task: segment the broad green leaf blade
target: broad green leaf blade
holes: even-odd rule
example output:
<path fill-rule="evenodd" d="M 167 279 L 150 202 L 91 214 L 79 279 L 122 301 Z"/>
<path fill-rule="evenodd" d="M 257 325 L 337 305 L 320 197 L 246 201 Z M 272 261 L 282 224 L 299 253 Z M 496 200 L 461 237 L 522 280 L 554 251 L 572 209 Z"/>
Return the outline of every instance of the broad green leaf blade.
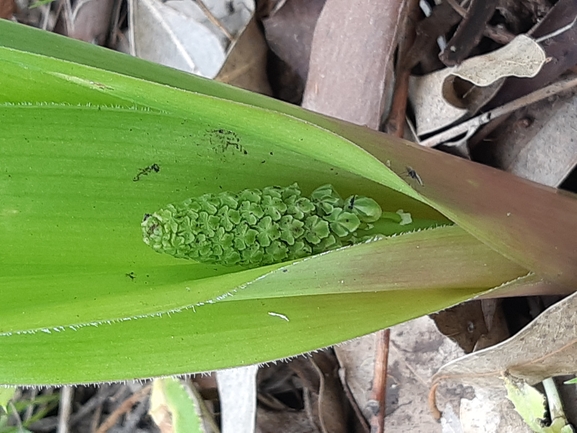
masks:
<path fill-rule="evenodd" d="M 53 319 L 65 324 L 82 323 L 167 311 L 204 301 L 261 276 L 267 269 L 231 274 L 235 269 L 203 265 L 156 254 L 142 242 L 140 223 L 144 214 L 162 207 L 169 197 L 176 202 L 203 193 L 274 184 L 288 185 L 296 180 L 309 191 L 323 183 L 331 183 L 348 195 L 360 190 L 380 199 L 384 207 L 393 210 L 410 205 L 406 197 L 332 165 L 292 151 L 289 147 L 254 140 L 242 145 L 245 151 L 224 150 L 210 141 L 218 132 L 194 129 L 194 121 L 157 113 L 118 109 L 108 110 L 85 107 L 0 106 L 0 118 L 6 130 L 0 140 L 0 154 L 4 163 L 4 173 L 0 183 L 3 199 L 0 208 L 3 249 L 0 260 L 5 265 L 0 280 L 4 289 L 3 316 L 0 331 L 57 326 Z M 420 208 L 425 218 L 439 216 L 418 202 L 412 217 L 418 218 Z M 137 177 L 142 169 L 156 163 L 161 170 Z M 31 133 L 39 123 L 43 125 L 42 136 Z M 74 129 L 68 128 L 71 121 L 78 123 Z M 437 223 L 446 222 L 441 216 Z"/>
<path fill-rule="evenodd" d="M 501 279 L 513 279 L 525 271 L 478 243 L 474 244 L 466 233 L 456 227 L 435 229 L 435 236 L 422 232 L 403 235 L 412 240 L 408 243 L 383 240 L 317 256 L 275 271 L 270 275 L 272 282 L 264 277 L 233 291 L 226 297 L 182 308 L 169 313 L 116 318 L 69 326 L 61 320 L 62 326 L 51 326 L 55 317 L 37 312 L 50 327 L 39 329 L 20 329 L 0 336 L 0 380 L 9 384 L 45 384 L 105 381 L 202 371 L 271 360 L 309 351 L 429 313 L 470 298 L 483 290 L 482 284 L 490 286 Z M 407 255 L 417 255 L 417 261 L 428 256 L 427 250 L 436 251 L 437 262 L 430 257 L 414 270 L 407 268 Z M 106 305 L 115 303 L 114 293 L 101 293 L 100 298 L 104 305 L 94 305 L 106 311 Z M 56 310 L 64 315 L 68 308 L 66 299 L 59 296 Z M 469 264 L 458 260 L 469 248 L 475 251 Z M 129 298 L 121 304 L 127 313 L 141 306 L 131 304 Z M 455 266 L 452 278 L 438 279 L 449 266 Z M 171 293 L 162 286 L 157 286 L 158 296 Z M 354 252 L 352 264 L 348 262 L 347 251 Z M 423 273 L 429 277 L 427 287 L 423 283 Z M 374 270 L 366 279 L 361 276 L 368 270 Z M 387 275 L 396 279 L 386 284 Z M 469 279 L 470 271 L 475 271 L 474 279 Z"/>
<path fill-rule="evenodd" d="M 354 295 L 321 295 L 312 297 L 278 298 L 255 300 L 220 302 L 173 314 L 84 327 L 74 330 L 68 329 L 4 336 L 0 337 L 0 380 L 6 384 L 26 384 L 30 385 L 99 382 L 158 376 L 210 370 L 273 360 L 312 350 L 364 334 L 414 317 L 444 308 L 449 298 L 454 304 L 475 295 L 476 290 L 450 290 L 423 290 L 416 298 L 403 290 L 386 293 L 362 293 Z M 288 321 L 271 313 L 284 315 Z"/>

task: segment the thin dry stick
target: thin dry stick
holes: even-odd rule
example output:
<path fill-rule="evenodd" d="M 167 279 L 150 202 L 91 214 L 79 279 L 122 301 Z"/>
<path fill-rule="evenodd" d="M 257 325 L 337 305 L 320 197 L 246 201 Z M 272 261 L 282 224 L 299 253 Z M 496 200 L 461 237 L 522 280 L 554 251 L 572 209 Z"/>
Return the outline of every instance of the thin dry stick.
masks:
<path fill-rule="evenodd" d="M 419 144 L 426 147 L 433 147 L 442 143 L 448 146 L 452 144 L 444 142 L 466 133 L 470 136 L 478 127 L 487 123 L 491 120 L 509 113 L 533 103 L 544 99 L 570 89 L 577 86 L 577 76 L 569 79 L 560 81 L 512 101 L 451 128 L 428 139 L 421 141 Z"/>
<path fill-rule="evenodd" d="M 467 9 L 466 9 L 456 2 L 456 0 L 447 0 L 447 3 L 463 18 L 465 18 L 467 13 Z"/>
<path fill-rule="evenodd" d="M 95 433 L 105 433 L 116 423 L 120 416 L 121 416 L 130 410 L 132 406 L 141 400 L 149 393 L 151 388 L 151 383 L 138 391 L 125 400 L 114 412 L 110 414 L 108 418 L 102 423 Z"/>
<path fill-rule="evenodd" d="M 405 60 L 415 39 L 415 28 L 419 15 L 419 0 L 409 0 L 407 6 L 407 12 L 403 38 L 400 40 L 398 50 L 399 54 L 399 58 L 395 82 L 395 86 L 392 104 L 386 127 L 387 132 L 400 138 L 404 137 L 404 129 L 408 96 L 409 81 L 411 72 Z"/>
<path fill-rule="evenodd" d="M 88 416 L 88 414 L 92 412 L 102 408 L 102 404 L 116 391 L 116 387 L 111 385 L 103 386 L 97 390 L 97 394 L 85 403 L 83 404 L 81 408 L 74 413 L 71 418 L 70 425 L 73 426 Z M 97 426 L 96 424 L 91 431 L 96 430 Z"/>
<path fill-rule="evenodd" d="M 371 433 L 384 433 L 386 404 L 386 391 L 387 373 L 389 349 L 390 337 L 390 328 L 377 332 L 377 345 L 375 353 L 375 358 L 374 373 L 371 399 L 378 403 L 378 410 L 372 414 L 370 421 L 370 428 Z"/>
<path fill-rule="evenodd" d="M 202 0 L 194 0 L 212 24 L 214 24 L 225 36 L 230 42 L 235 38 L 230 33 L 220 22 L 212 13 L 204 3 Z"/>
<path fill-rule="evenodd" d="M 102 407 L 103 407 L 102 403 L 95 407 L 93 414 L 91 415 L 90 426 L 90 432 L 93 433 L 97 430 L 99 422 L 102 412 Z"/>
<path fill-rule="evenodd" d="M 72 410 L 72 401 L 74 393 L 72 387 L 68 386 L 64 386 L 61 390 L 60 395 L 60 402 L 59 407 L 58 422 L 57 433 L 68 433 L 70 424 L 69 423 Z"/>
<path fill-rule="evenodd" d="M 23 417 L 23 421 L 26 422 L 32 417 L 35 406 L 35 405 L 31 404 L 27 406 L 27 407 Z M 34 388 L 30 390 L 30 400 L 33 402 L 38 394 L 38 388 Z"/>
<path fill-rule="evenodd" d="M 495 26 L 487 25 L 483 31 L 483 35 L 493 40 L 498 43 L 505 44 L 509 43 L 516 36 L 505 29 Z M 463 18 L 465 18 L 467 14 L 467 10 L 463 6 L 458 4 L 455 0 L 447 0 L 447 3 Z"/>
<path fill-rule="evenodd" d="M 431 387 L 429 391 L 428 400 L 428 405 L 432 415 L 436 421 L 441 419 L 442 414 L 438 409 L 436 403 L 436 391 L 439 384 L 438 383 L 434 383 Z"/>
<path fill-rule="evenodd" d="M 19 431 L 24 431 L 24 429 L 19 413 L 11 399 L 8 403 L 12 411 L 12 413 L 16 421 Z"/>

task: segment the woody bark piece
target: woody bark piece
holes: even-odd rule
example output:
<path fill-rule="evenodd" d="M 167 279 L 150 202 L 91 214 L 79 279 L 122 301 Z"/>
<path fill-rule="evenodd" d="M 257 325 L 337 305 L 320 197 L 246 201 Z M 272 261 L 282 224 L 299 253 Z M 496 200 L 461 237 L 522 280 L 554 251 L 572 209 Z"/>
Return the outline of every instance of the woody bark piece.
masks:
<path fill-rule="evenodd" d="M 455 33 L 440 56 L 441 61 L 448 66 L 454 66 L 464 60 L 479 42 L 483 35 L 483 32 L 489 20 L 492 16 L 495 10 L 497 4 L 497 0 L 473 0 L 467 11 L 467 15 L 461 22 Z"/>
<path fill-rule="evenodd" d="M 329 0 L 322 11 L 314 33 L 310 67 L 305 95 L 303 99 L 303 106 L 311 110 L 375 129 L 379 126 L 385 110 L 387 96 L 392 90 L 392 80 L 384 78 L 392 76 L 392 61 L 396 44 L 396 36 L 402 10 L 402 1 L 376 2 L 369 0 Z"/>

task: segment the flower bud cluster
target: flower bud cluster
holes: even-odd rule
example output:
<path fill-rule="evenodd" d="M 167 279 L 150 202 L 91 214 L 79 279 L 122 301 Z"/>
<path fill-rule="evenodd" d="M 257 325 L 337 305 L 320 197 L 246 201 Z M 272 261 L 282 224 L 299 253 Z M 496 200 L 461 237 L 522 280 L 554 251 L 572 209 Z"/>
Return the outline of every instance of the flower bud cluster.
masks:
<path fill-rule="evenodd" d="M 217 194 L 206 194 L 175 205 L 171 204 L 151 215 L 147 214 L 142 223 L 143 241 L 158 252 L 166 253 L 178 258 L 192 259 L 199 262 L 231 266 L 238 265 L 254 267 L 300 258 L 358 242 L 364 230 L 371 228 L 373 223 L 381 217 L 382 211 L 379 205 L 371 198 L 355 195 L 343 200 L 330 184 L 318 188 L 308 197 L 303 197 L 297 183 L 287 187 L 267 187 L 261 190 L 249 188 L 238 193 L 224 192 Z"/>

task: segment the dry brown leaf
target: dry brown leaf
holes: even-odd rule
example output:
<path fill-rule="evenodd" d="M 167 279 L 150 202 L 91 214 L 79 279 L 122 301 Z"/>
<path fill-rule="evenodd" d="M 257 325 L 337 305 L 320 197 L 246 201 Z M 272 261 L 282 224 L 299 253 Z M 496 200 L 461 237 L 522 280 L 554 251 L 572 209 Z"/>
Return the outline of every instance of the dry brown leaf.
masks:
<path fill-rule="evenodd" d="M 292 0 L 283 5 L 275 14 L 263 20 L 266 38 L 272 51 L 292 68 L 303 82 L 307 80 L 310 53 L 314 30 L 320 13 L 326 0 Z"/>
<path fill-rule="evenodd" d="M 488 328 L 483 313 L 481 301 L 473 300 L 450 308 L 434 314 L 430 316 L 434 321 L 440 332 L 449 337 L 454 341 L 467 353 L 471 353 L 481 336 L 488 334 Z"/>
<path fill-rule="evenodd" d="M 348 408 L 343 399 L 343 389 L 338 374 L 338 365 L 334 356 L 330 356 L 324 352 L 318 352 L 312 355 L 311 363 L 318 374 L 319 380 L 318 409 L 320 424 L 321 422 L 322 433 L 347 433 L 347 424 Z"/>
<path fill-rule="evenodd" d="M 486 141 L 479 145 L 479 151 L 483 153 L 485 158 L 490 160 L 492 165 L 524 178 L 549 186 L 558 187 L 571 172 L 577 164 L 577 143 L 575 139 L 577 114 L 577 96 L 576 91 L 572 94 L 551 98 L 531 105 L 517 112 L 504 124 L 492 133 L 490 140 Z"/>
<path fill-rule="evenodd" d="M 15 11 L 16 11 L 16 6 L 14 0 L 0 0 L 0 18 L 3 19 L 10 19 Z"/>
<path fill-rule="evenodd" d="M 270 96 L 272 92 L 269 84 L 266 70 L 268 49 L 262 34 L 257 25 L 254 16 L 231 48 L 224 64 L 217 76 L 214 79 L 238 87 Z"/>
<path fill-rule="evenodd" d="M 519 333 L 504 342 L 490 348 L 467 355 L 443 366 L 433 378 L 433 384 L 449 381 L 470 384 L 477 383 L 490 388 L 503 386 L 501 375 L 506 372 L 517 378 L 523 379 L 530 384 L 535 384 L 549 377 L 575 373 L 577 369 L 577 330 L 575 326 L 577 322 L 577 294 L 573 294 L 545 311 Z"/>
<path fill-rule="evenodd" d="M 546 60 L 545 52 L 536 41 L 524 35 L 519 35 L 512 42 L 500 49 L 484 55 L 471 58 L 466 60 L 459 66 L 452 68 L 447 68 L 424 76 L 411 78 L 410 98 L 415 110 L 417 134 L 422 135 L 432 132 L 448 125 L 458 120 L 466 114 L 474 114 L 484 105 L 500 90 L 505 78 L 509 76 L 530 77 L 537 75 Z"/>

